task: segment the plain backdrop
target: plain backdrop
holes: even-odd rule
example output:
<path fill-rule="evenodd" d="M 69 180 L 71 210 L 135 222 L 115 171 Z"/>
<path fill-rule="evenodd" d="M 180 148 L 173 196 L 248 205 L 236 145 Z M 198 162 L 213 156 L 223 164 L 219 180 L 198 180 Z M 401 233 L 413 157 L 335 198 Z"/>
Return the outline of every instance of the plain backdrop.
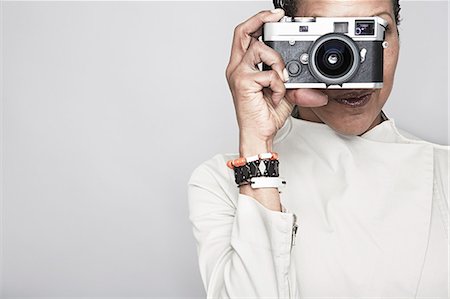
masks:
<path fill-rule="evenodd" d="M 205 296 L 197 264 L 197 255 L 187 208 L 187 181 L 194 168 L 217 153 L 236 152 L 238 148 L 238 134 L 233 105 L 224 75 L 228 60 L 233 29 L 237 24 L 260 10 L 272 8 L 271 1 L 156 2 L 23 2 L 4 1 L 1 5 L 2 45 L 1 150 L 1 298 L 28 297 L 109 297 L 184 298 Z M 430 141 L 448 145 L 448 3 L 430 1 L 402 2 L 401 51 L 395 86 L 385 111 L 402 128 Z"/>

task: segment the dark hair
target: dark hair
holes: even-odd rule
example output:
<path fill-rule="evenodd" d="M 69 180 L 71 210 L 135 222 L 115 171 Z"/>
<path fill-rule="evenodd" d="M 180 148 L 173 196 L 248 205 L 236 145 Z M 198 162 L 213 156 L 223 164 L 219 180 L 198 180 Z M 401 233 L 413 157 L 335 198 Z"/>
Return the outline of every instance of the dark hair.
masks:
<path fill-rule="evenodd" d="M 273 0 L 273 1 L 275 8 L 282 8 L 284 9 L 287 16 L 293 16 L 296 14 L 297 8 L 297 4 L 302 0 Z M 392 2 L 395 20 L 397 25 L 401 24 L 400 23 L 400 18 L 399 14 L 401 9 L 399 2 L 399 0 L 391 0 Z"/>

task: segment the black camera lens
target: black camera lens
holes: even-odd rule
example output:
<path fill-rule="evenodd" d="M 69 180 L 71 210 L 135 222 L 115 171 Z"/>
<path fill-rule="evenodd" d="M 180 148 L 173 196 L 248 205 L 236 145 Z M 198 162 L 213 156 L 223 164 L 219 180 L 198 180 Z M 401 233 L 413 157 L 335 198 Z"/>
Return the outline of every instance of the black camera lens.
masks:
<path fill-rule="evenodd" d="M 352 51 L 346 43 L 340 40 L 330 40 L 323 43 L 318 49 L 317 53 L 315 57 L 317 67 L 319 71 L 325 76 L 332 78 L 336 78 L 340 77 L 344 75 L 349 71 L 352 66 L 354 58 Z"/>
<path fill-rule="evenodd" d="M 328 85 L 336 84 L 340 85 L 350 80 L 358 71 L 360 58 L 359 53 L 359 48 L 351 38 L 344 34 L 338 33 L 331 33 L 322 36 L 314 42 L 309 51 L 310 62 L 308 66 L 312 75 L 320 82 L 324 82 Z"/>

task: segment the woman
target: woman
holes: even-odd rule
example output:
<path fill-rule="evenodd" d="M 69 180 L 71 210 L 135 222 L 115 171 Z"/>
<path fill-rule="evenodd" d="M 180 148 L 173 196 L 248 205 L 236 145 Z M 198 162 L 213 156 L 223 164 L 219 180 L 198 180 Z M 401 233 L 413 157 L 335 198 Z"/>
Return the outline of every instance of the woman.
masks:
<path fill-rule="evenodd" d="M 397 0 L 364 1 L 346 0 L 298 0 L 283 7 L 290 15 L 335 17 L 344 16 L 378 16 L 389 22 L 385 39 L 389 45 L 384 51 L 384 88 L 371 90 L 317 90 L 299 89 L 285 91 L 284 82 L 288 80 L 282 56 L 258 40 L 264 23 L 278 21 L 285 15 L 283 10 L 262 11 L 236 27 L 229 63 L 226 74 L 233 98 L 240 131 L 239 155 L 217 155 L 196 168 L 189 181 L 190 217 L 198 247 L 200 271 L 209 298 L 259 297 L 282 298 L 343 297 L 408 298 L 423 297 L 448 298 L 448 148 L 419 140 L 400 130 L 383 114 L 382 109 L 392 89 L 399 50 L 398 24 L 400 7 Z M 253 188 L 248 184 L 236 187 L 234 171 L 225 165 L 238 157 L 248 157 L 271 152 L 278 153 L 279 173 L 287 182 L 281 193 L 278 187 Z M 262 62 L 271 66 L 272 71 L 260 71 L 255 66 Z M 227 165 L 234 169 L 238 160 Z"/>

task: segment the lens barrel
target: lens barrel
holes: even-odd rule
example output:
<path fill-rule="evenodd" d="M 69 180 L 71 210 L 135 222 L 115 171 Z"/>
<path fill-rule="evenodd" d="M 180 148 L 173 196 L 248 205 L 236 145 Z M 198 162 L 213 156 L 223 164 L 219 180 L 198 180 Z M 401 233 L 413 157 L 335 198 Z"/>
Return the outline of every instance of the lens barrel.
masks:
<path fill-rule="evenodd" d="M 357 72 L 359 68 L 360 60 L 359 48 L 351 38 L 344 34 L 336 33 L 331 33 L 322 36 L 316 40 L 309 50 L 309 68 L 311 73 L 319 82 L 323 82 L 329 85 L 340 85 L 350 80 Z"/>

